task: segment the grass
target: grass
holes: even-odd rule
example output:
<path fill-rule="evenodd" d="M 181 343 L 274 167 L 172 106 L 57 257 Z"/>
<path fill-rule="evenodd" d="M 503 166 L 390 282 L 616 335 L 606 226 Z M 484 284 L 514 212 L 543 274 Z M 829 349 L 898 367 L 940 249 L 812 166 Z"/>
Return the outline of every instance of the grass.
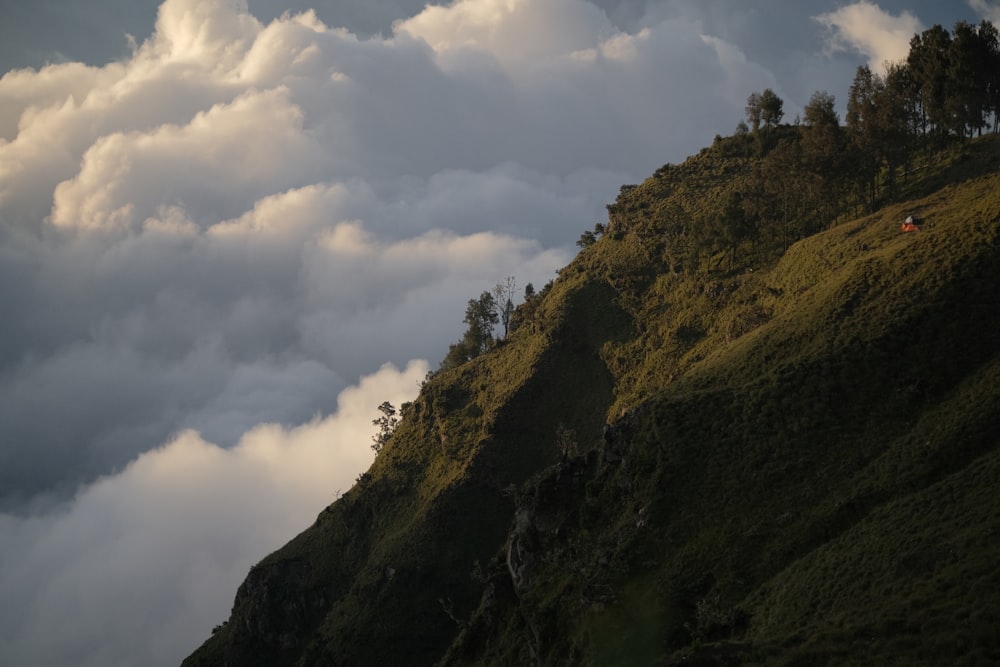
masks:
<path fill-rule="evenodd" d="M 635 337 L 604 344 L 601 351 L 616 379 L 615 416 L 631 409 L 627 442 L 619 464 L 595 464 L 584 493 L 546 512 L 565 515 L 536 575 L 537 592 L 518 606 L 560 609 L 542 664 L 563 664 L 573 655 L 579 664 L 731 664 L 982 664 L 996 659 L 996 643 L 984 620 L 995 617 L 995 574 L 987 564 L 998 551 L 994 527 L 1000 508 L 993 483 L 1000 439 L 991 417 L 1000 398 L 995 371 L 1000 350 L 997 265 L 1000 177 L 989 173 L 800 241 L 770 270 L 725 277 L 675 275 L 664 267 L 644 272 L 639 234 L 603 240 L 579 256 L 588 276 L 607 279 L 634 320 Z M 898 221 L 915 209 L 926 223 L 920 235 L 901 235 Z M 612 600 L 596 604 L 578 592 L 584 584 L 613 591 Z M 515 629 L 493 641 L 515 644 L 524 631 Z"/>
<path fill-rule="evenodd" d="M 798 241 L 780 256 L 729 272 L 722 259 L 696 272 L 678 267 L 678 224 L 711 211 L 747 172 L 750 158 L 712 148 L 625 191 L 616 205 L 617 228 L 583 251 L 524 313 L 520 328 L 494 350 L 430 380 L 359 485 L 320 514 L 313 526 L 256 566 L 237 596 L 232 619 L 184 664 L 297 664 L 584 664 L 983 664 L 1000 659 L 994 632 L 1000 609 L 994 557 L 1000 551 L 999 438 L 993 412 L 1000 401 L 1000 180 L 996 137 L 927 160 L 905 185 L 909 200 Z M 514 591 L 505 558 L 514 515 L 528 521 L 532 544 L 528 587 Z M 925 221 L 921 233 L 901 234 L 898 223 L 912 212 Z"/>

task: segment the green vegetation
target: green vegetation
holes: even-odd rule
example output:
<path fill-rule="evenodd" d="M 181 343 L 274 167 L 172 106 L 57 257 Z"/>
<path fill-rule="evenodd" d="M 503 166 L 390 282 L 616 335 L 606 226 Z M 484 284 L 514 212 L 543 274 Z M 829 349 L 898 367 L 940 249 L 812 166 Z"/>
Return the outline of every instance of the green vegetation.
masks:
<path fill-rule="evenodd" d="M 997 574 L 988 564 L 1000 543 L 996 525 L 1000 505 L 989 476 L 1000 463 L 1000 434 L 991 416 L 1000 397 L 1000 316 L 994 298 L 1000 291 L 1000 179 L 996 138 L 968 145 L 951 160 L 977 163 L 987 174 L 795 243 L 771 270 L 717 276 L 679 275 L 665 270 L 621 284 L 641 294 L 617 293 L 618 302 L 629 304 L 635 335 L 601 350 L 615 376 L 616 399 L 609 413 L 609 431 L 580 439 L 583 452 L 538 475 L 521 492 L 515 520 L 507 544 L 531 543 L 531 562 L 518 589 L 503 551 L 493 562 L 481 604 L 443 664 L 527 664 L 534 652 L 542 664 L 985 664 L 1000 657 L 992 627 L 999 603 Z M 564 270 L 555 290 L 582 264 L 581 276 L 598 275 L 637 239 L 631 234 L 595 245 Z M 911 210 L 928 221 L 920 235 L 901 235 L 898 223 Z"/>
<path fill-rule="evenodd" d="M 388 441 L 394 432 L 399 423 L 399 417 L 396 409 L 389 401 L 385 401 L 377 407 L 382 416 L 373 420 L 372 424 L 378 428 L 377 432 L 372 436 L 373 443 L 372 448 L 376 453 L 380 452 L 382 448 Z"/>
<path fill-rule="evenodd" d="M 468 303 L 464 321 L 468 326 L 462 340 L 449 346 L 449 351 L 441 365 L 441 371 L 457 367 L 475 358 L 491 349 L 501 340 L 505 340 L 511 331 L 517 327 L 519 320 L 515 318 L 515 305 L 516 279 L 512 276 L 508 276 L 497 283 L 491 292 L 484 291 L 478 299 L 471 299 Z M 526 289 L 525 296 L 526 302 L 535 294 L 530 282 Z M 498 324 L 502 324 L 503 332 L 499 337 L 494 333 Z"/>
<path fill-rule="evenodd" d="M 844 127 L 825 92 L 814 96 L 802 125 L 780 125 L 773 115 L 678 165 L 666 165 L 641 184 L 623 186 L 605 225 L 581 239 L 579 254 L 557 277 L 510 312 L 504 344 L 496 345 L 497 293 L 468 302 L 466 343 L 480 346 L 441 365 L 397 423 L 378 424 L 379 457 L 355 487 L 320 514 L 313 526 L 253 568 L 237 594 L 231 616 L 184 665 L 747 665 L 994 664 L 1000 661 L 1000 572 L 994 565 L 1000 549 L 1000 434 L 995 415 L 1000 396 L 1000 136 L 970 137 L 970 124 L 942 126 L 929 96 L 913 107 L 928 118 L 903 155 L 877 148 L 879 133 L 863 124 L 882 83 L 859 70 Z M 870 161 L 826 171 L 839 153 L 861 148 Z M 910 214 L 922 220 L 921 232 L 903 234 L 899 224 Z M 512 303 L 513 280 L 502 294 Z"/>

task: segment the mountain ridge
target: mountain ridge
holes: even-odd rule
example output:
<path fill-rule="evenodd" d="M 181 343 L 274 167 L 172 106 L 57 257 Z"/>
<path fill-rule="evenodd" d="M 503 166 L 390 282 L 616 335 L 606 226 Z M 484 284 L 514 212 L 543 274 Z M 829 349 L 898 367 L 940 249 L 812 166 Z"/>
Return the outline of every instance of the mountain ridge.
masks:
<path fill-rule="evenodd" d="M 184 665 L 541 664 L 797 664 L 986 662 L 1000 658 L 993 628 L 1000 615 L 998 580 L 985 564 L 1000 548 L 1000 504 L 989 492 L 1000 464 L 1000 441 L 992 412 L 1000 401 L 1000 273 L 1000 143 L 988 137 L 932 154 L 907 186 L 910 198 L 854 220 L 836 220 L 771 255 L 748 244 L 721 248 L 693 270 L 683 222 L 715 215 L 745 183 L 755 159 L 728 157 L 725 139 L 681 165 L 664 167 L 642 184 L 623 188 L 602 238 L 584 248 L 551 285 L 519 307 L 519 328 L 483 356 L 430 377 L 369 471 L 307 530 L 253 568 L 236 596 L 232 616 Z M 923 220 L 922 232 L 902 234 L 898 224 L 911 213 Z"/>

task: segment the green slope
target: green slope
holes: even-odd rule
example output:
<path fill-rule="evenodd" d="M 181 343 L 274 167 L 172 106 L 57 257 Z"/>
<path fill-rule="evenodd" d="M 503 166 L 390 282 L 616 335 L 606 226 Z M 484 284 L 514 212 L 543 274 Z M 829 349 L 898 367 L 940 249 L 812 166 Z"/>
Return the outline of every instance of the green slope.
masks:
<path fill-rule="evenodd" d="M 677 268 L 677 221 L 720 205 L 748 167 L 748 160 L 709 150 L 624 192 L 611 212 L 614 228 L 562 270 L 554 285 L 521 309 L 521 327 L 494 351 L 429 380 L 369 472 L 300 536 L 253 568 L 237 595 L 231 618 L 184 665 L 587 664 L 981 664 L 1000 659 L 996 632 L 1000 595 L 993 563 L 1000 550 L 1000 439 L 995 414 L 1000 402 L 1000 170 L 998 141 L 989 137 L 928 165 L 907 187 L 913 199 L 798 241 L 778 258 L 760 258 L 740 271 L 684 271 Z M 921 233 L 901 235 L 898 222 L 912 211 L 926 221 Z"/>

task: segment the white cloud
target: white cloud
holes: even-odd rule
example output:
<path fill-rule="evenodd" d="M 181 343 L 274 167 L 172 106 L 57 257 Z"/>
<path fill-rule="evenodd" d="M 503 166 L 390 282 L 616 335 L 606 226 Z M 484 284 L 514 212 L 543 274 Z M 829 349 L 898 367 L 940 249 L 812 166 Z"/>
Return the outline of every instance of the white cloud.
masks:
<path fill-rule="evenodd" d="M 995 25 L 1000 24 L 1000 5 L 993 4 L 987 0 L 967 0 L 967 4 L 982 17 Z"/>
<path fill-rule="evenodd" d="M 212 2 L 164 2 L 159 9 L 153 38 L 144 44 L 143 49 L 152 53 L 153 57 L 168 63 L 183 62 L 195 62 L 202 67 L 210 67 L 224 75 L 242 59 L 247 47 L 261 30 L 262 26 L 248 11 L 246 0 L 216 0 Z"/>
<path fill-rule="evenodd" d="M 395 23 L 396 34 L 404 33 L 426 41 L 438 54 L 476 49 L 489 54 L 513 70 L 523 70 L 538 66 L 540 59 L 564 57 L 568 54 L 591 47 L 616 31 L 602 10 L 590 3 L 571 0 L 458 0 L 449 6 L 429 6 L 415 17 Z"/>
<path fill-rule="evenodd" d="M 158 206 L 177 202 L 197 219 L 203 216 L 224 217 L 238 213 L 245 205 L 278 189 L 285 189 L 319 171 L 322 161 L 320 149 L 303 135 L 301 111 L 288 101 L 288 91 L 280 87 L 263 92 L 251 91 L 226 104 L 218 104 L 196 115 L 184 128 L 165 124 L 148 133 L 114 134 L 101 137 L 85 152 L 78 175 L 56 186 L 51 221 L 58 226 L 92 228 L 131 228 L 155 214 Z M 296 156 L 294 165 L 273 159 L 283 153 Z"/>
<path fill-rule="evenodd" d="M 906 10 L 896 17 L 882 10 L 877 4 L 864 0 L 852 4 L 843 6 L 831 12 L 821 14 L 813 18 L 830 31 L 827 44 L 830 51 L 853 50 L 866 56 L 873 71 L 884 72 L 885 63 L 905 60 L 909 51 L 909 42 L 914 34 L 922 31 L 923 27 L 918 18 Z"/>
<path fill-rule="evenodd" d="M 311 13 L 289 15 L 263 25 L 234 2 L 166 0 L 152 36 L 123 61 L 98 68 L 71 63 L 9 74 L 0 81 L 0 119 L 7 141 L 0 144 L 0 203 L 7 285 L 1 290 L 13 325 L 0 334 L 0 396 L 10 417 L 0 428 L 12 467 L 0 496 L 86 480 L 105 466 L 119 466 L 177 429 L 200 425 L 224 443 L 251 427 L 253 409 L 231 403 L 254 392 L 232 387 L 265 380 L 254 364 L 266 364 L 271 377 L 293 380 L 311 364 L 322 365 L 325 386 L 341 388 L 383 361 L 439 357 L 459 334 L 465 301 L 507 274 L 541 285 L 566 261 L 577 234 L 600 220 L 619 186 L 698 146 L 742 114 L 740 84 L 773 84 L 768 74 L 717 38 L 706 42 L 698 25 L 673 17 L 629 35 L 613 27 L 600 9 L 580 0 L 545 0 L 535 3 L 470 0 L 426 11 L 397 25 L 396 35 L 366 39 L 324 25 Z M 288 423 L 323 406 L 304 390 L 273 405 L 269 418 Z M 61 418 L 44 424 L 34 416 L 57 395 Z M 39 447 L 65 455 L 58 466 L 32 457 Z M 330 240 L 353 232 L 357 257 Z M 226 420 L 205 415 L 215 404 L 225 405 Z M 480 53 L 454 70 L 458 54 Z"/>
<path fill-rule="evenodd" d="M 175 665 L 227 616 L 232 597 L 250 565 L 306 527 L 323 507 L 352 486 L 356 476 L 368 466 L 374 455 L 370 448 L 376 407 L 385 399 L 396 405 L 413 398 L 428 368 L 425 362 L 411 362 L 402 372 L 388 365 L 338 395 L 336 412 L 290 429 L 264 423 L 244 435 L 236 446 L 227 450 L 204 440 L 195 431 L 184 432 L 159 449 L 145 453 L 119 473 L 101 479 L 80 491 L 61 511 L 28 518 L 0 514 L 0 599 L 0 654 L 8 665 L 70 665 L 105 667 L 120 665 Z"/>

